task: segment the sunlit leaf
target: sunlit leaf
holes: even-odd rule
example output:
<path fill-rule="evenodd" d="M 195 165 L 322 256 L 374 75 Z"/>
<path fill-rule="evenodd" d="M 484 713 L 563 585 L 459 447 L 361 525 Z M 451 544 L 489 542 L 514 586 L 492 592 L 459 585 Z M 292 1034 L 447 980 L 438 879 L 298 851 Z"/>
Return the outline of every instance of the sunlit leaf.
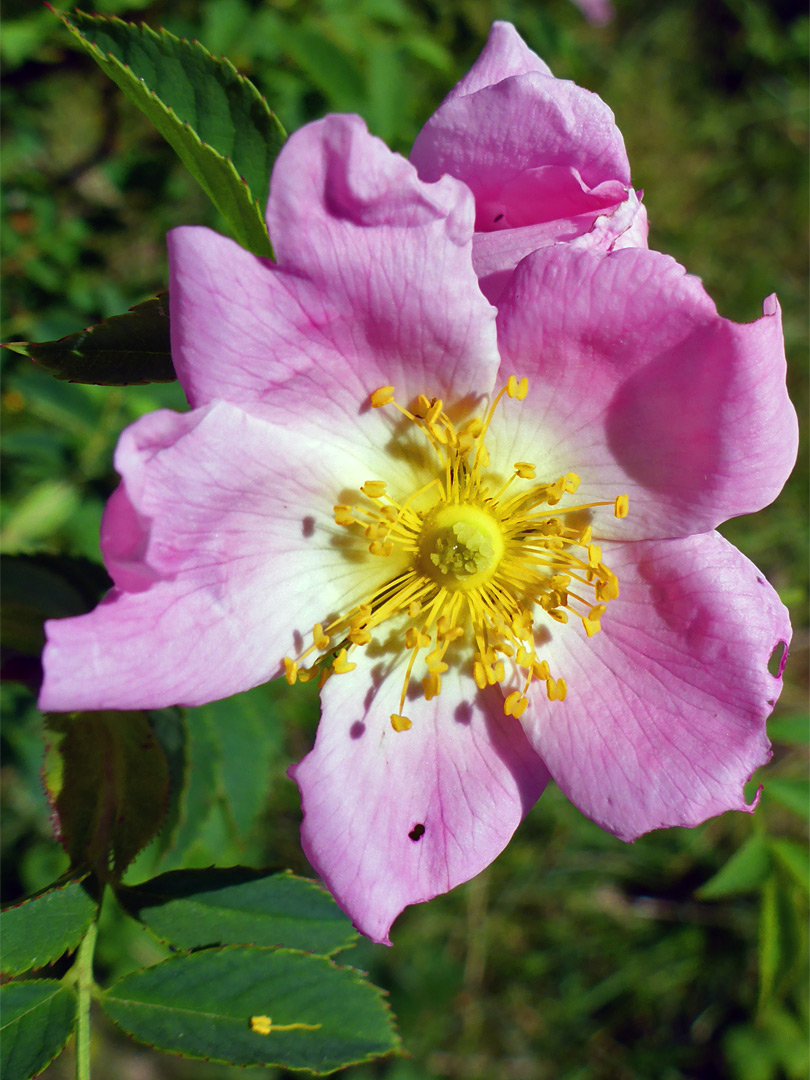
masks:
<path fill-rule="evenodd" d="M 215 59 L 202 45 L 177 38 L 165 30 L 77 13 L 59 15 L 66 27 L 124 93 L 153 122 L 224 217 L 238 242 L 256 254 L 268 256 L 272 254 L 263 215 L 272 165 L 285 138 L 284 130 L 254 85 L 239 75 L 227 59 Z"/>
<path fill-rule="evenodd" d="M 400 1044 L 381 991 L 367 982 L 357 970 L 339 967 L 326 958 L 296 951 L 237 946 L 186 954 L 127 976 L 112 985 L 100 998 L 104 1011 L 132 1036 L 153 1046 L 182 1056 L 241 1065 L 273 1065 L 323 1074 L 394 1051 Z"/>
<path fill-rule="evenodd" d="M 27 980 L 10 982 L 0 988 L 0 1074 L 4 1080 L 27 1080 L 37 1074 L 58 1055 L 71 1034 L 75 1019 L 77 1004 L 76 994 L 72 987 L 54 980 Z"/>
<path fill-rule="evenodd" d="M 17 905 L 5 909 L 0 918 L 0 966 L 5 973 L 14 975 L 43 966 L 57 959 L 65 952 L 75 950 L 97 913 L 98 905 L 82 880 L 72 880 L 51 888 Z"/>
<path fill-rule="evenodd" d="M 188 949 L 211 945 L 246 944 L 282 946 L 327 955 L 347 946 L 356 938 L 356 932 L 327 892 L 315 882 L 286 873 L 268 873 L 240 867 L 223 869 L 180 870 L 162 875 L 137 887 L 119 890 L 119 898 L 124 907 L 147 926 L 161 939 L 179 948 Z"/>

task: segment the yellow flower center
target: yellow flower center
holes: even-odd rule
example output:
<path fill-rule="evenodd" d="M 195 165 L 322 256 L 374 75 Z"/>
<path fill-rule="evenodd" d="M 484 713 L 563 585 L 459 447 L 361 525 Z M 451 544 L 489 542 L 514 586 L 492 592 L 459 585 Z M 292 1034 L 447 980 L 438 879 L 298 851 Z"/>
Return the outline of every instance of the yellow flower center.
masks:
<path fill-rule="evenodd" d="M 475 416 L 456 427 L 440 400 L 422 395 L 407 409 L 395 401 L 393 387 L 382 387 L 371 395 L 372 408 L 391 405 L 429 441 L 436 463 L 432 478 L 401 501 L 389 494 L 385 480 L 371 478 L 361 486 L 357 504 L 334 506 L 336 524 L 344 527 L 374 556 L 391 561 L 391 576 L 344 615 L 313 628 L 313 644 L 296 659 L 284 659 L 289 683 L 353 671 L 352 652 L 369 644 L 377 627 L 395 617 L 401 647 L 409 654 L 398 711 L 390 716 L 396 732 L 413 726 L 403 709 L 416 661 L 421 655 L 427 672 L 422 679 L 423 694 L 429 700 L 441 692 L 441 676 L 452 666 L 467 667 L 479 688 L 518 679 L 520 685 L 504 698 L 505 714 L 520 717 L 528 705 L 527 691 L 533 680 L 543 680 L 549 700 L 565 700 L 566 682 L 552 676 L 547 662 L 537 653 L 544 636 L 535 618 L 565 623 L 575 615 L 589 637 L 599 631 L 607 604 L 618 595 L 618 579 L 602 561 L 600 546 L 592 541 L 590 510 L 611 504 L 618 519 L 628 515 L 627 495 L 605 502 L 556 507 L 579 488 L 580 478 L 572 471 L 550 482 L 536 483 L 536 467 L 530 462 L 515 462 L 507 481 L 499 482 L 490 472 L 485 437 L 503 395 L 522 402 L 528 390 L 528 381 L 511 376 L 483 418 Z"/>

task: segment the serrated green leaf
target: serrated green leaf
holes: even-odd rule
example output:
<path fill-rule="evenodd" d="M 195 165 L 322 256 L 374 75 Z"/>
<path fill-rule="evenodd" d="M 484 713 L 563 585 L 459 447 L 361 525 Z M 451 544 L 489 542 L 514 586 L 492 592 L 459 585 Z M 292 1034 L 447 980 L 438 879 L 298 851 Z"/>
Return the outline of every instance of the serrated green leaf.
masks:
<path fill-rule="evenodd" d="M 771 864 L 767 842 L 760 834 L 752 834 L 715 875 L 696 891 L 696 896 L 702 900 L 714 900 L 757 890 L 770 872 Z"/>
<path fill-rule="evenodd" d="M 768 721 L 768 736 L 775 742 L 786 744 L 795 744 L 804 745 L 810 743 L 810 714 L 799 715 L 775 719 Z"/>
<path fill-rule="evenodd" d="M 98 905 L 85 886 L 85 879 L 77 879 L 51 888 L 17 905 L 4 909 L 0 918 L 0 966 L 5 973 L 14 975 L 43 966 L 59 958 L 63 953 L 75 950 L 97 913 Z"/>
<path fill-rule="evenodd" d="M 169 331 L 168 293 L 163 293 L 121 314 L 55 341 L 41 342 L 10 343 L 5 347 L 28 357 L 59 380 L 100 385 L 124 385 L 174 381 L 176 377 L 171 358 Z"/>
<path fill-rule="evenodd" d="M 226 59 L 216 60 L 200 43 L 181 40 L 166 31 L 95 16 L 60 13 L 63 23 L 127 97 L 150 118 L 224 217 L 238 242 L 258 255 L 272 256 L 263 213 L 272 165 L 287 135 L 254 85 L 240 75 Z"/>
<path fill-rule="evenodd" d="M 768 844 L 778 864 L 782 866 L 806 894 L 810 894 L 810 855 L 805 846 L 786 838 L 769 838 Z"/>
<path fill-rule="evenodd" d="M 72 867 L 90 867 L 104 880 L 118 877 L 137 854 L 157 833 L 164 819 L 168 789 L 168 767 L 164 755 L 144 712 L 107 712 L 50 715 L 46 722 L 53 741 L 46 758 L 45 779 L 58 822 L 61 840 L 71 859 Z"/>
<path fill-rule="evenodd" d="M 806 819 L 810 818 L 810 780 L 799 778 L 774 778 L 768 780 L 765 790 L 766 797 L 772 799 Z"/>
<path fill-rule="evenodd" d="M 71 987 L 55 980 L 28 980 L 8 983 L 0 988 L 0 1008 L 2 1015 L 0 1026 L 0 1074 L 4 1080 L 28 1080 L 47 1066 L 61 1051 L 71 1034 L 75 1020 L 77 1004 L 76 994 Z"/>
<path fill-rule="evenodd" d="M 348 946 L 357 936 L 350 923 L 326 891 L 315 882 L 287 873 L 268 873 L 241 867 L 223 869 L 183 870 L 167 873 L 134 888 L 119 889 L 119 899 L 126 910 L 141 921 L 160 939 L 182 949 L 198 948 L 203 946 L 249 944 L 286 947 L 328 955 Z"/>
<path fill-rule="evenodd" d="M 381 991 L 369 983 L 355 969 L 339 967 L 326 958 L 296 951 L 236 946 L 187 954 L 121 978 L 100 997 L 105 1012 L 134 1038 L 171 1053 L 243 1066 L 260 1065 L 310 1070 L 320 1075 L 395 1051 L 400 1043 Z"/>
<path fill-rule="evenodd" d="M 266 684 L 221 701 L 213 702 L 188 711 L 189 724 L 195 725 L 203 721 L 217 745 L 218 770 L 221 794 L 239 840 L 244 840 L 260 817 L 267 802 L 270 767 L 281 746 L 281 725 L 272 723 L 272 707 Z"/>

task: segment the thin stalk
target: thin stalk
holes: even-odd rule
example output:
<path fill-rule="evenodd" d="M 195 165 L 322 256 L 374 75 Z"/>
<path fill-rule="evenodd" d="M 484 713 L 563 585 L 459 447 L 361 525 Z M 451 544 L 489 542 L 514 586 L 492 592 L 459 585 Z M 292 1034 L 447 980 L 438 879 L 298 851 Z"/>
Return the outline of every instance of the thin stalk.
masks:
<path fill-rule="evenodd" d="M 90 1014 L 92 989 L 94 984 L 93 975 L 93 958 L 97 932 L 97 922 L 93 920 L 79 947 L 75 964 L 76 974 L 76 985 L 78 1000 L 76 1027 L 75 1075 L 77 1080 L 90 1080 L 91 1061 Z"/>

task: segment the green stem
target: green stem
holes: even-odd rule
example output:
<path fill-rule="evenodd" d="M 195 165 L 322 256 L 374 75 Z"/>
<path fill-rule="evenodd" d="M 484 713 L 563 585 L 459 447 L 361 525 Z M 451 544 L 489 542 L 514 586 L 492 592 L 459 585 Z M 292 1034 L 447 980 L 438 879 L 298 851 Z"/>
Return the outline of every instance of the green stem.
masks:
<path fill-rule="evenodd" d="M 79 947 L 75 964 L 78 1001 L 76 1027 L 76 1080 L 90 1080 L 90 1012 L 93 983 L 93 957 L 97 933 L 97 923 L 93 920 Z"/>

